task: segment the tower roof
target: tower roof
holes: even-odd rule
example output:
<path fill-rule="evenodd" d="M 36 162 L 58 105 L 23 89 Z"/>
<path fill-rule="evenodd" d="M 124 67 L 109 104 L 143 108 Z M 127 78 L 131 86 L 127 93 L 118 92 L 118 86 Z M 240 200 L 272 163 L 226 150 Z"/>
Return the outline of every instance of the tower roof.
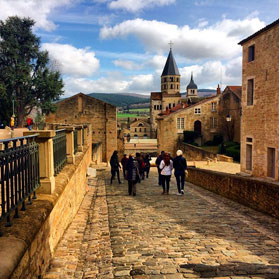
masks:
<path fill-rule="evenodd" d="M 197 86 L 194 82 L 193 77 L 193 73 L 191 73 L 191 78 L 190 82 L 187 87 L 187 91 L 189 89 L 197 89 Z"/>
<path fill-rule="evenodd" d="M 162 73 L 162 76 L 171 75 L 180 75 L 179 71 L 176 64 L 175 60 L 172 53 L 172 49 L 171 48 L 165 65 L 164 69 Z"/>

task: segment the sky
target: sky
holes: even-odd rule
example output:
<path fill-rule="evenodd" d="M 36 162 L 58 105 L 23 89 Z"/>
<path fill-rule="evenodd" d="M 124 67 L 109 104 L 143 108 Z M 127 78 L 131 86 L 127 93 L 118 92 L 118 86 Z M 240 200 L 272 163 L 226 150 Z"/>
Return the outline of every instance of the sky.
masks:
<path fill-rule="evenodd" d="M 173 42 L 172 48 L 181 76 L 181 92 L 185 92 L 192 71 L 198 88 L 206 88 L 215 89 L 220 82 L 223 89 L 228 85 L 241 85 L 241 72 L 242 50 L 238 42 L 278 19 L 279 1 L 274 0 L 127 0 L 0 0 L 0 20 L 6 20 L 8 16 L 30 17 L 36 21 L 34 31 L 41 39 L 41 48 L 48 51 L 53 65 L 63 74 L 65 98 L 80 92 L 86 93 L 133 93 L 148 94 L 152 91 L 160 91 L 160 78 L 170 47 L 169 43 Z"/>

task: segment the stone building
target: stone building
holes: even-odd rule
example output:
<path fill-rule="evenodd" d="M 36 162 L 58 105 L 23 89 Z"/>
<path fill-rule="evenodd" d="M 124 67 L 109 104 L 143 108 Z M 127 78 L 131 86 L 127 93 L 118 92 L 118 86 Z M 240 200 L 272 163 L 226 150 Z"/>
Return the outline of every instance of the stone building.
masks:
<path fill-rule="evenodd" d="M 136 120 L 130 124 L 130 139 L 147 139 L 151 137 L 151 125 L 149 122 L 142 119 L 138 119 L 140 120 Z"/>
<path fill-rule="evenodd" d="M 241 131 L 241 171 L 260 177 L 269 177 L 276 180 L 279 180 L 279 164 L 278 162 L 279 156 L 278 152 L 279 148 L 279 86 L 278 78 L 279 66 L 279 20 L 276 21 L 243 40 L 239 43 L 243 48 L 242 73 L 242 108 Z"/>
<path fill-rule="evenodd" d="M 161 92 L 151 92 L 150 105 L 151 105 L 150 110 L 151 123 L 153 131 L 157 129 L 156 117 L 161 113 L 166 110 L 173 108 L 181 102 L 180 85 L 180 74 L 174 58 L 173 56 L 172 49 L 170 49 L 168 57 L 161 76 Z"/>
<path fill-rule="evenodd" d="M 89 96 L 82 93 L 80 93 L 68 98 L 57 102 L 57 110 L 55 114 L 51 114 L 46 117 L 46 123 L 62 123 L 73 124 L 92 123 L 92 137 L 94 153 L 96 154 L 101 153 L 102 155 L 101 161 L 108 162 L 114 150 L 117 150 L 117 107 Z"/>
<path fill-rule="evenodd" d="M 227 86 L 224 90 L 220 96 L 218 109 L 220 126 L 221 130 L 221 134 L 223 135 L 225 141 L 232 141 L 240 143 L 241 109 L 241 96 L 242 90 L 241 86 Z"/>

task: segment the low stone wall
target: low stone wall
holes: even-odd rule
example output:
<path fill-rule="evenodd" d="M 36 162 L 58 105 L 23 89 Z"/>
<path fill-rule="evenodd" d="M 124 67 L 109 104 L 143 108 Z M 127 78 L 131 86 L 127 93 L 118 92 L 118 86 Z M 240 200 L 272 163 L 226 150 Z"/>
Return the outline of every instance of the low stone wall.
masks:
<path fill-rule="evenodd" d="M 207 170 L 192 168 L 188 168 L 188 176 L 186 180 L 194 184 L 202 187 L 215 193 L 257 210 L 279 218 L 279 184 L 271 181 L 265 181 L 260 179 L 235 175 Z"/>
<path fill-rule="evenodd" d="M 4 236 L 0 238 L 0 279 L 38 279 L 45 273 L 55 249 L 63 234 L 77 212 L 87 190 L 86 177 L 87 169 L 91 161 L 91 148 L 85 146 L 83 153 L 76 153 L 76 160 L 75 164 L 67 164 L 61 172 L 55 179 L 56 183 L 55 191 L 52 195 L 44 194 L 38 194 L 38 198 L 34 200 L 32 205 L 27 207 L 26 212 L 20 212 L 20 219 L 13 219 L 13 227 L 5 228 L 2 224 Z"/>
<path fill-rule="evenodd" d="M 181 149 L 183 152 L 185 156 L 188 161 L 203 161 L 209 159 L 207 158 L 214 159 L 216 158 L 216 154 L 213 153 L 205 150 L 196 146 L 185 143 L 179 143 L 178 145 L 178 149 Z"/>

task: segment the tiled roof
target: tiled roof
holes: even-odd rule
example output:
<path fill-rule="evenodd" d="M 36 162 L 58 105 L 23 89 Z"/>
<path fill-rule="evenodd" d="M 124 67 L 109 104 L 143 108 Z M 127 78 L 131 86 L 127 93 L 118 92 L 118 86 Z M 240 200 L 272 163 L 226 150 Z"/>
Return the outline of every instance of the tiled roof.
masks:
<path fill-rule="evenodd" d="M 162 93 L 160 92 L 151 92 L 151 100 L 162 100 Z"/>
<path fill-rule="evenodd" d="M 279 19 L 277 19 L 277 20 L 263 28 L 258 31 L 250 36 L 243 40 L 238 43 L 239 45 L 243 45 L 243 44 L 257 36 L 266 31 L 279 24 Z"/>
<path fill-rule="evenodd" d="M 180 75 L 179 71 L 176 64 L 175 60 L 172 53 L 172 52 L 171 48 L 165 65 L 164 69 L 162 73 L 162 76 L 173 75 Z"/>
<path fill-rule="evenodd" d="M 239 97 L 240 100 L 241 98 L 242 90 L 242 86 L 227 86 L 227 88 L 228 88 L 233 92 Z"/>

